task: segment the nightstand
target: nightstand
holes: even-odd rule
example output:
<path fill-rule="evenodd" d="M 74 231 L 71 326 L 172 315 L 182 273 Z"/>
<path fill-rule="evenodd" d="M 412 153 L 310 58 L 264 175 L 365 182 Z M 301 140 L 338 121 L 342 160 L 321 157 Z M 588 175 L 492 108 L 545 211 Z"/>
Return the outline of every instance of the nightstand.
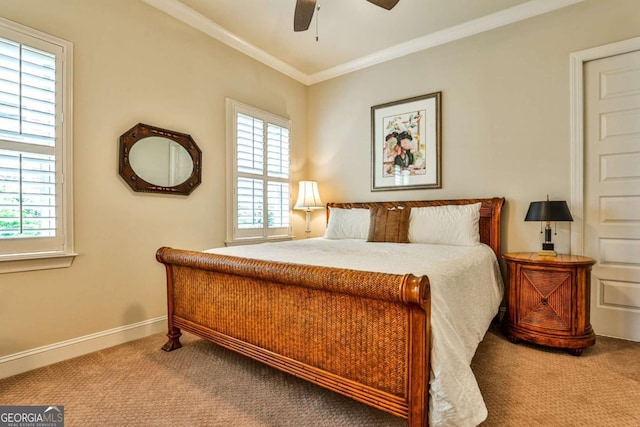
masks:
<path fill-rule="evenodd" d="M 595 334 L 590 323 L 590 269 L 596 263 L 593 259 L 580 256 L 559 254 L 555 257 L 539 256 L 538 253 L 520 252 L 503 254 L 508 266 L 507 309 L 502 324 L 503 331 L 510 341 L 516 343 L 523 340 L 546 346 L 568 349 L 571 354 L 579 356 L 585 348 L 595 344 Z"/>

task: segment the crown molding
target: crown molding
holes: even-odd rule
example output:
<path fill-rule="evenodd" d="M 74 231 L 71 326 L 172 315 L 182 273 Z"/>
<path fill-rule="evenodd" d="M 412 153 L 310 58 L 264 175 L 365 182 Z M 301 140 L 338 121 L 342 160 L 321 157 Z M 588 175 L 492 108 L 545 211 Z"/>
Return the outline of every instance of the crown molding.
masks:
<path fill-rule="evenodd" d="M 476 19 L 405 42 L 343 64 L 308 76 L 308 84 L 314 84 L 394 59 L 445 44 L 533 17 L 580 2 L 585 0 L 531 0 L 525 3 Z"/>
<path fill-rule="evenodd" d="M 309 76 L 270 54 L 232 33 L 199 13 L 181 3 L 177 0 L 141 0 L 144 2 L 160 10 L 211 37 L 284 74 L 307 85 Z"/>
<path fill-rule="evenodd" d="M 141 0 L 192 27 L 292 78 L 306 85 L 311 85 L 394 59 L 444 44 L 540 15 L 584 1 L 585 0 L 531 0 L 516 6 L 405 42 L 313 74 L 306 74 L 232 33 L 176 0 Z"/>

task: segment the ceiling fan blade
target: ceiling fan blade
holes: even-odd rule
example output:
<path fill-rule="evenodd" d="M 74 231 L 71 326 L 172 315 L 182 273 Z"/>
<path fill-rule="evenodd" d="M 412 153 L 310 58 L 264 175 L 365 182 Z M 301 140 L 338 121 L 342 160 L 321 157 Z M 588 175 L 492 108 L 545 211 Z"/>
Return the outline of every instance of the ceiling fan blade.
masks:
<path fill-rule="evenodd" d="M 390 10 L 400 1 L 398 0 L 368 0 L 369 2 L 374 4 L 385 9 Z"/>
<path fill-rule="evenodd" d="M 297 0 L 295 9 L 294 20 L 294 31 L 298 32 L 307 30 L 309 28 L 315 9 L 316 4 L 316 0 Z"/>

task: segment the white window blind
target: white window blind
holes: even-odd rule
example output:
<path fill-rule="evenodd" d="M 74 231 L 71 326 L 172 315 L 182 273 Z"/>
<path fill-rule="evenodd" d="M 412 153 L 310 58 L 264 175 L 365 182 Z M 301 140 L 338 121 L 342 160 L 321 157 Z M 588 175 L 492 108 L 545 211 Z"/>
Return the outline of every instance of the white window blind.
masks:
<path fill-rule="evenodd" d="M 229 161 L 232 177 L 233 187 L 230 191 L 229 201 L 233 208 L 231 214 L 232 221 L 229 226 L 228 241 L 235 241 L 243 239 L 260 239 L 290 235 L 289 124 L 287 120 L 231 100 L 227 100 L 229 123 L 231 128 L 228 152 L 234 157 Z"/>
<path fill-rule="evenodd" d="M 65 111 L 70 114 L 70 106 L 63 96 L 70 93 L 70 72 L 68 61 L 71 55 L 72 44 L 1 18 L 0 23 L 0 261 L 14 261 L 29 258 L 70 256 L 72 252 L 70 221 L 71 217 L 70 182 L 65 186 L 63 176 L 70 176 L 70 132 L 64 128 L 63 119 Z M 41 263 L 37 268 L 50 268 Z M 22 271 L 21 267 L 9 271 Z"/>
<path fill-rule="evenodd" d="M 274 182 L 270 181 L 268 184 L 268 226 L 271 228 L 280 228 L 289 227 L 289 199 L 290 201 L 289 187 L 289 183 Z"/>
<path fill-rule="evenodd" d="M 262 121 L 244 114 L 237 113 L 237 135 L 236 139 L 237 161 L 237 171 L 257 175 L 262 175 L 264 166 L 264 124 Z"/>
<path fill-rule="evenodd" d="M 273 177 L 288 178 L 289 174 L 289 129 L 269 123 L 268 126 L 267 138 L 268 144 L 267 157 L 268 171 L 269 175 Z"/>
<path fill-rule="evenodd" d="M 0 38 L 0 138 L 43 145 L 51 147 L 55 146 L 56 83 L 56 60 L 55 55 L 9 40 Z"/>
<path fill-rule="evenodd" d="M 14 150 L 0 150 L 0 238 L 54 237 L 56 233 L 56 222 L 55 129 L 56 99 L 55 77 L 56 69 L 55 56 L 21 44 L 0 38 L 0 139 L 17 143 Z"/>
<path fill-rule="evenodd" d="M 256 229 L 263 228 L 264 192 L 264 182 L 259 179 L 254 179 L 238 177 L 237 182 L 237 225 L 239 229 Z"/>
<path fill-rule="evenodd" d="M 56 233 L 55 162 L 54 156 L 48 155 L 41 155 L 25 152 L 14 152 L 0 149 L 0 238 L 55 237 Z"/>

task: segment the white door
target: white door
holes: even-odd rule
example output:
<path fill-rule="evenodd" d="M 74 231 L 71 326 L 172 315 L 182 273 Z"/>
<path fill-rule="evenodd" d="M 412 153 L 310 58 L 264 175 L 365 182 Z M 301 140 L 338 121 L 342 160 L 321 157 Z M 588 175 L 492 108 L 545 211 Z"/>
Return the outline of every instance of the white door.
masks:
<path fill-rule="evenodd" d="M 640 341 L 640 50 L 587 62 L 584 69 L 585 177 L 585 216 L 584 241 L 585 255 L 598 260 L 591 275 L 591 322 L 596 334 Z"/>

